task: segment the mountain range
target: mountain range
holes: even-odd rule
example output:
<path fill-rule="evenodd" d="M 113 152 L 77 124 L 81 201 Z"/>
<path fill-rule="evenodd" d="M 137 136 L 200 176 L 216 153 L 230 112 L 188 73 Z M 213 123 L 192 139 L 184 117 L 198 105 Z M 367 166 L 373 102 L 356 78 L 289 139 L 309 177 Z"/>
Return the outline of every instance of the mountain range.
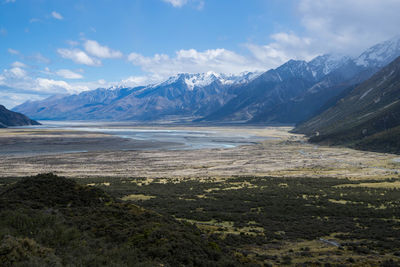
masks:
<path fill-rule="evenodd" d="M 210 123 L 291 124 L 297 125 L 294 131 L 308 136 L 311 142 L 339 145 L 345 145 L 363 149 L 372 149 L 378 151 L 400 153 L 400 65 L 400 36 L 371 47 L 356 57 L 337 55 L 321 55 L 309 61 L 291 60 L 280 66 L 262 73 L 245 72 L 239 75 L 228 75 L 211 72 L 199 74 L 178 74 L 161 83 L 131 88 L 120 87 L 102 88 L 73 95 L 55 95 L 40 101 L 29 101 L 12 109 L 40 120 L 110 120 L 123 121 L 127 120 L 147 122 L 164 121 Z M 0 105 L 0 127 L 37 123 L 21 114 L 10 112 Z"/>
<path fill-rule="evenodd" d="M 102 88 L 91 91 L 87 91 L 76 95 L 60 96 L 53 96 L 40 101 L 27 102 L 13 109 L 22 112 L 36 119 L 71 120 L 127 120 L 146 121 L 162 119 L 170 116 L 189 117 L 202 117 L 221 107 L 228 101 L 235 96 L 233 89 L 254 79 L 258 74 L 249 72 L 238 75 L 226 75 L 210 72 L 202 74 L 178 74 L 161 83 L 152 85 L 132 88 L 115 87 L 107 89 Z"/>
<path fill-rule="evenodd" d="M 161 83 L 132 88 L 114 87 L 106 89 L 102 88 L 73 95 L 57 95 L 38 101 L 28 101 L 14 108 L 13 111 L 19 112 L 38 120 L 110 120 L 155 121 L 171 119 L 201 122 L 229 122 L 275 124 L 296 124 L 307 120 L 333 105 L 336 99 L 341 97 L 346 91 L 369 78 L 383 67 L 400 55 L 400 38 L 396 37 L 385 42 L 375 45 L 356 57 L 333 55 L 325 55 L 319 56 L 308 62 L 299 60 L 291 60 L 279 67 L 262 73 L 254 73 L 248 72 L 237 75 L 228 75 L 211 72 L 199 74 L 178 74 Z"/>

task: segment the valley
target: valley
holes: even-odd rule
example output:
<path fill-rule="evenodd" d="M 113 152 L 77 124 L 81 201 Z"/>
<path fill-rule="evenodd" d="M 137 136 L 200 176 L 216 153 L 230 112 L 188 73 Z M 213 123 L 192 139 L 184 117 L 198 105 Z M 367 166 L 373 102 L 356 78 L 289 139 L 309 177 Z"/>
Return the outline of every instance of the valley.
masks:
<path fill-rule="evenodd" d="M 81 185 L 103 190 L 115 198 L 141 207 L 195 226 L 204 234 L 235 255 L 239 265 L 251 266 L 268 265 L 324 264 L 329 263 L 374 266 L 398 260 L 398 229 L 400 161 L 398 155 L 362 151 L 341 147 L 318 146 L 307 142 L 303 135 L 289 133 L 292 127 L 178 126 L 139 127 L 147 131 L 152 130 L 202 132 L 218 132 L 225 136 L 233 133 L 257 137 L 261 139 L 253 144 L 228 148 L 170 149 L 162 144 L 153 143 L 151 149 L 141 147 L 130 139 L 97 132 L 54 129 L 6 129 L 1 132 L 0 141 L 15 139 L 17 143 L 24 144 L 27 150 L 34 152 L 35 140 L 40 140 L 42 146 L 56 147 L 62 136 L 63 146 L 79 147 L 93 151 L 26 155 L 0 155 L 0 188 L 5 188 L 29 174 L 52 173 L 72 179 Z M 120 260 L 115 253 L 113 260 Z"/>
<path fill-rule="evenodd" d="M 208 127 L 181 126 L 169 127 L 163 126 L 163 130 L 208 131 L 225 133 L 221 135 L 237 137 L 241 133 L 246 136 L 254 136 L 252 145 L 241 145 L 231 148 L 177 149 L 176 144 L 171 147 L 170 143 L 143 141 L 117 137 L 100 133 L 65 130 L 35 129 L 6 129 L 1 132 L 0 140 L 3 152 L 9 147 L 9 152 L 0 154 L 0 173 L 2 177 L 51 172 L 68 177 L 125 177 L 129 176 L 153 178 L 177 178 L 182 179 L 199 177 L 205 179 L 209 177 L 250 176 L 266 176 L 295 177 L 301 176 L 314 177 L 330 177 L 360 179 L 381 177 L 386 178 L 396 177 L 397 168 L 396 155 L 354 150 L 348 148 L 319 146 L 307 143 L 305 138 L 301 135 L 288 133 L 291 127 Z M 18 154 L 18 145 L 32 154 Z"/>
<path fill-rule="evenodd" d="M 189 0 L 54 1 L 0 0 L 0 267 L 110 266 L 115 267 L 257 267 L 261 266 L 328 267 L 400 267 L 400 31 L 400 1 L 364 0 L 233 1 Z"/>

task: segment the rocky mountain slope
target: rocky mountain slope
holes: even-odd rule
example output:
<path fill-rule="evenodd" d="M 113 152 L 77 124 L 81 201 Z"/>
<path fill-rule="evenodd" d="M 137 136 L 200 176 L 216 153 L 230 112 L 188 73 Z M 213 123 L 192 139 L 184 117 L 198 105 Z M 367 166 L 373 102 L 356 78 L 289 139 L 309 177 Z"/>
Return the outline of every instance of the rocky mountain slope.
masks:
<path fill-rule="evenodd" d="M 215 121 L 226 120 L 243 120 L 254 123 L 298 123 L 306 120 L 319 113 L 335 98 L 339 96 L 348 88 L 364 81 L 400 55 L 400 37 L 395 38 L 373 46 L 355 58 L 344 56 L 322 55 L 309 62 L 301 61 L 290 61 L 275 70 L 266 73 L 248 84 L 244 85 L 240 93 L 219 110 L 207 116 L 205 120 Z M 279 74 L 273 83 L 264 77 L 274 75 Z"/>
<path fill-rule="evenodd" d="M 35 125 L 40 125 L 40 123 L 30 119 L 24 115 L 16 112 L 11 111 L 5 108 L 4 106 L 0 105 L 0 128 L 6 128 L 10 126 L 14 126 Z"/>
<path fill-rule="evenodd" d="M 327 75 L 341 65 L 342 58 L 338 59 L 335 63 L 331 64 L 327 63 L 332 59 L 328 56 L 324 57 L 319 57 L 310 62 L 292 60 L 273 70 L 268 71 L 249 83 L 243 86 L 237 96 L 231 100 L 220 109 L 204 118 L 207 121 L 241 121 L 258 122 L 281 123 L 293 123 L 302 118 L 303 114 L 285 114 L 276 108 L 280 106 L 288 103 L 296 97 L 302 95 L 306 90 L 314 85 L 323 77 Z"/>
<path fill-rule="evenodd" d="M 371 147 L 375 150 L 400 153 L 400 140 L 398 135 L 400 127 L 400 56 L 369 79 L 352 90 L 346 95 L 335 103 L 336 104 L 321 114 L 298 126 L 295 131 L 309 135 L 314 142 L 323 142 L 331 144 L 352 144 L 357 147 Z"/>

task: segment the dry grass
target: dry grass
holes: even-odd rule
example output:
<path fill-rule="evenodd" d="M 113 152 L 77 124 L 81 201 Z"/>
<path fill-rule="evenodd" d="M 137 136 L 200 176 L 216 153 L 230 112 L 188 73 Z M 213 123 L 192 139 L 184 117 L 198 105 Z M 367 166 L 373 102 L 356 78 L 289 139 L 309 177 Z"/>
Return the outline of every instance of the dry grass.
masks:
<path fill-rule="evenodd" d="M 383 188 L 392 189 L 396 189 L 400 188 L 400 181 L 395 181 L 391 182 L 384 182 L 368 183 L 350 184 L 346 184 L 336 186 L 338 187 L 359 187 L 378 188 Z"/>
<path fill-rule="evenodd" d="M 289 177 L 326 177 L 349 178 L 354 180 L 399 178 L 400 163 L 396 162 L 397 155 L 360 151 L 345 148 L 316 146 L 305 142 L 304 136 L 288 134 L 289 127 L 235 127 L 209 127 L 181 127 L 186 130 L 204 130 L 243 133 L 267 137 L 274 137 L 278 139 L 264 141 L 258 144 L 226 149 L 179 150 L 166 150 L 160 149 L 145 151 L 122 151 L 109 143 L 103 147 L 102 135 L 96 145 L 101 152 L 73 153 L 67 154 L 24 156 L 0 156 L 0 177 L 7 177 L 50 172 L 69 177 L 143 177 L 161 182 L 177 182 L 188 179 L 199 179 L 207 181 L 212 178 L 222 180 L 234 176 L 266 176 Z M 43 143 L 51 147 L 54 138 L 48 138 L 49 132 L 45 130 L 36 130 L 24 133 L 37 138 L 43 138 Z M 68 131 L 64 132 L 58 131 L 52 135 L 76 135 L 82 139 L 82 147 L 86 146 L 84 140 L 89 135 L 93 141 L 96 137 L 89 133 L 74 132 Z M 15 130 L 0 131 L 3 140 L 7 140 L 15 135 Z M 25 150 L 30 151 L 29 142 L 25 142 Z M 18 141 L 25 140 L 22 136 Z M 121 139 L 115 138 L 116 142 Z"/>
<path fill-rule="evenodd" d="M 121 198 L 122 200 L 126 201 L 130 200 L 134 201 L 139 200 L 148 200 L 156 197 L 154 196 L 139 194 L 132 194 Z"/>

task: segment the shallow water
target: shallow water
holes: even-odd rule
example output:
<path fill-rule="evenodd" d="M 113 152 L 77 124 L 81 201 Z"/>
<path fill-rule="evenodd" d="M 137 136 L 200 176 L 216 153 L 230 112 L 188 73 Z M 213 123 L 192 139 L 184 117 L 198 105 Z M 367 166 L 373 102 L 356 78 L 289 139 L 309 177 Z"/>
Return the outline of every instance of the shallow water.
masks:
<path fill-rule="evenodd" d="M 245 132 L 237 132 L 218 130 L 219 131 L 197 130 L 188 130 L 172 129 L 165 127 L 152 127 L 146 128 L 127 125 L 127 123 L 121 123 L 85 122 L 68 122 L 42 121 L 42 126 L 29 126 L 29 128 L 46 129 L 74 130 L 88 132 L 95 132 L 108 134 L 120 137 L 143 141 L 170 143 L 166 148 L 170 150 L 187 149 L 223 148 L 232 148 L 241 145 L 247 145 L 256 143 L 268 138 L 251 135 Z M 141 148 L 141 150 L 146 149 L 155 149 L 149 146 L 148 148 Z"/>

